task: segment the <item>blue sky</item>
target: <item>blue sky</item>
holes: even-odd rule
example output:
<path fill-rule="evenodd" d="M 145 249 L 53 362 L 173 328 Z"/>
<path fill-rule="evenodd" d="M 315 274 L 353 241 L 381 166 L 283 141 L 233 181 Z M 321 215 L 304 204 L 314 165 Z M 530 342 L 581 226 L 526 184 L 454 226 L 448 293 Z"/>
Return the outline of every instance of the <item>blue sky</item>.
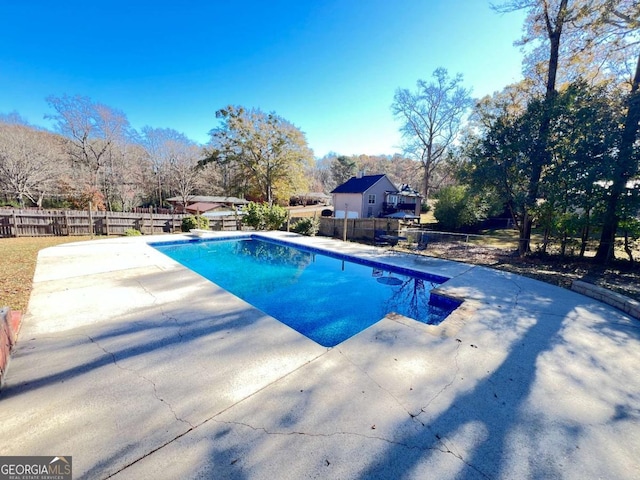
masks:
<path fill-rule="evenodd" d="M 33 124 L 50 127 L 43 115 L 53 113 L 44 99 L 49 95 L 79 94 L 123 111 L 136 129 L 146 125 L 174 129 L 203 144 L 208 140 L 208 132 L 217 125 L 215 111 L 230 103 L 277 113 L 303 130 L 317 158 L 331 151 L 343 154 L 392 154 L 400 151 L 399 126 L 389 110 L 397 87 L 414 88 L 417 78 L 428 79 L 437 67 L 446 67 L 451 74 L 463 73 L 465 86 L 472 88 L 475 98 L 492 93 L 521 78 L 521 53 L 513 44 L 522 30 L 523 14 L 499 15 L 492 11 L 487 0 L 274 0 L 268 1 L 166 0 L 81 0 L 0 0 L 0 114 L 16 111 Z"/>

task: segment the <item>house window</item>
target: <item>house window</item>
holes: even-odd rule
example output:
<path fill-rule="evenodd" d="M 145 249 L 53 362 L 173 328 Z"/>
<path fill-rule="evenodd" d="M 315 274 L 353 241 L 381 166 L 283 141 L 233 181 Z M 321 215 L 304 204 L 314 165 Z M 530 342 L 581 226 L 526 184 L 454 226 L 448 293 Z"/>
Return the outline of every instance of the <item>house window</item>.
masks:
<path fill-rule="evenodd" d="M 368 197 L 368 204 L 375 204 L 376 202 L 376 195 L 374 194 L 369 194 Z"/>

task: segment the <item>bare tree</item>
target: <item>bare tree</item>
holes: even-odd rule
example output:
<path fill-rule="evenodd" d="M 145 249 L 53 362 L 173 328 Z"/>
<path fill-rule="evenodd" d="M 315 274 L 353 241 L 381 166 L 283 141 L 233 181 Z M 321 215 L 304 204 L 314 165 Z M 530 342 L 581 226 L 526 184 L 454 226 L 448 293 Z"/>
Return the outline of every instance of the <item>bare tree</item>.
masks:
<path fill-rule="evenodd" d="M 423 189 L 427 201 L 432 187 L 432 178 L 436 169 L 446 158 L 446 152 L 456 139 L 464 114 L 472 104 L 469 90 L 462 87 L 462 74 L 450 78 L 446 69 L 438 68 L 433 73 L 433 81 L 418 80 L 416 92 L 405 89 L 396 90 L 391 108 L 395 117 L 402 122 L 400 129 L 404 142 L 403 146 L 405 153 L 420 161 L 423 172 Z"/>
<path fill-rule="evenodd" d="M 101 190 L 105 197 L 109 197 L 109 189 L 113 187 L 109 182 L 109 178 L 105 174 L 107 167 L 119 153 L 113 149 L 120 148 L 129 141 L 132 130 L 124 113 L 102 104 L 93 102 L 90 98 L 81 96 L 65 96 L 60 97 L 50 96 L 46 100 L 57 113 L 46 117 L 55 120 L 55 129 L 67 139 L 67 151 L 73 163 L 77 166 L 86 170 L 88 174 L 88 182 L 90 189 Z"/>
<path fill-rule="evenodd" d="M 227 166 L 220 165 L 215 163 L 209 163 L 203 166 L 198 165 L 199 171 L 199 178 L 198 191 L 201 191 L 203 195 L 226 196 L 232 196 L 229 184 L 227 183 L 229 177 L 226 172 Z"/>
<path fill-rule="evenodd" d="M 4 190 L 15 197 L 22 207 L 26 197 L 40 208 L 46 194 L 51 192 L 56 186 L 56 181 L 63 169 L 60 164 L 64 163 L 62 157 L 62 143 L 60 137 L 48 132 L 40 130 L 18 123 L 0 123 L 0 184 Z"/>
<path fill-rule="evenodd" d="M 189 198 L 202 184 L 203 173 L 198 164 L 202 156 L 202 150 L 197 144 L 178 131 L 168 128 L 154 128 L 147 126 L 142 129 L 143 136 L 142 143 L 150 160 L 155 186 L 155 196 L 158 201 L 158 205 L 162 206 L 164 196 L 168 194 L 175 194 L 182 198 L 183 204 L 187 204 Z"/>
<path fill-rule="evenodd" d="M 580 79 L 593 86 L 621 75 L 621 67 L 626 67 L 626 59 L 620 44 L 622 39 L 628 43 L 628 31 L 621 36 L 602 20 L 611 17 L 613 11 L 623 12 L 632 18 L 640 7 L 636 0 L 510 0 L 493 6 L 498 13 L 506 13 L 518 10 L 527 10 L 527 15 L 523 27 L 523 36 L 515 44 L 521 46 L 524 54 L 523 67 L 525 77 L 535 85 L 538 94 L 544 95 L 548 88 L 551 76 L 557 90 Z"/>
<path fill-rule="evenodd" d="M 168 162 L 168 179 L 171 190 L 179 196 L 182 200 L 183 205 L 187 205 L 190 197 L 197 188 L 201 186 L 201 174 L 198 163 L 202 156 L 200 147 L 184 137 L 181 141 L 175 140 L 168 140 L 165 145 Z"/>
<path fill-rule="evenodd" d="M 331 171 L 331 163 L 335 157 L 335 155 L 329 154 L 320 159 L 316 159 L 313 165 L 308 172 L 310 189 L 311 192 L 322 192 L 327 193 L 333 189 L 335 185 L 332 178 Z"/>
<path fill-rule="evenodd" d="M 142 127 L 142 144 L 146 151 L 151 164 L 154 183 L 154 196 L 158 206 L 162 207 L 165 196 L 168 194 L 169 186 L 169 170 L 171 158 L 172 143 L 188 143 L 190 142 L 184 135 L 177 131 L 169 128 L 155 128 L 148 126 Z"/>
<path fill-rule="evenodd" d="M 37 128 L 32 126 L 29 122 L 16 111 L 14 111 L 7 113 L 0 113 L 0 123 L 12 125 L 19 125 L 28 126 L 37 129 Z"/>
<path fill-rule="evenodd" d="M 133 143 L 125 143 L 112 150 L 113 153 L 107 166 L 106 173 L 108 180 L 104 185 L 111 185 L 107 201 L 110 210 L 119 209 L 129 211 L 140 204 L 143 200 L 150 170 L 150 166 L 148 156 L 145 150 L 141 145 Z"/>

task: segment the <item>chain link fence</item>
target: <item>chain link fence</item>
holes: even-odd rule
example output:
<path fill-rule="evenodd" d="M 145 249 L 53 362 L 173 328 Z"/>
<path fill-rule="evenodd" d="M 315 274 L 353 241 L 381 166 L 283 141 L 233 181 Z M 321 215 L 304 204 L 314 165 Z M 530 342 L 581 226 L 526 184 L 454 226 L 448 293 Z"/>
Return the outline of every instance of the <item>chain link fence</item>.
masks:
<path fill-rule="evenodd" d="M 518 243 L 518 235 L 516 230 L 504 230 L 505 234 L 476 234 L 445 232 L 413 228 L 407 228 L 400 231 L 399 235 L 406 240 L 399 242 L 400 247 L 410 250 L 421 250 L 431 255 L 456 260 L 487 264 L 494 263 L 501 257 L 517 255 Z M 532 252 L 544 253 L 573 260 L 586 259 L 594 256 L 600 243 L 598 238 L 593 238 L 583 242 L 582 238 L 567 237 L 563 238 L 545 238 L 537 234 L 532 236 L 531 243 Z M 628 260 L 632 258 L 636 263 L 640 257 L 640 241 L 636 239 L 631 241 L 620 236 L 614 245 L 616 258 Z"/>
<path fill-rule="evenodd" d="M 398 243 L 398 248 L 412 252 L 422 253 L 432 256 L 453 260 L 469 262 L 476 264 L 494 264 L 499 257 L 512 255 L 515 249 L 510 245 L 498 246 L 487 243 L 487 236 L 475 234 L 434 231 L 415 228 L 408 228 L 401 231 L 401 237 L 406 239 Z"/>

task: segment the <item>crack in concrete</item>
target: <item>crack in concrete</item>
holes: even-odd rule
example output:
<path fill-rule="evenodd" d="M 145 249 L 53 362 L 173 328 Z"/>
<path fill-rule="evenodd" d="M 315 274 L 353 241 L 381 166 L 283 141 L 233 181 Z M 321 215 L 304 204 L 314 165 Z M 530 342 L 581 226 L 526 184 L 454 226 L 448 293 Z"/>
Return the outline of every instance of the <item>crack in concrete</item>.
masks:
<path fill-rule="evenodd" d="M 455 371 L 450 381 L 429 400 L 425 406 L 421 407 L 420 411 L 421 412 L 414 416 L 412 414 L 412 419 L 418 422 L 422 426 L 428 429 L 437 441 L 443 448 L 436 448 L 439 452 L 450 454 L 485 478 L 489 478 L 487 475 L 471 463 L 467 462 L 461 454 L 453 451 L 451 446 L 448 445 L 446 437 L 440 437 L 440 435 L 434 432 L 431 426 L 423 421 L 419 418 L 438 397 L 454 384 L 459 374 L 460 368 L 458 361 L 460 350 L 462 343 L 459 339 L 455 339 L 458 343 L 454 357 Z"/>
<path fill-rule="evenodd" d="M 169 314 L 161 307 L 160 306 L 160 311 L 162 316 L 168 320 L 173 322 L 178 328 L 177 330 L 177 334 L 181 341 L 185 340 L 184 339 L 183 333 L 182 333 L 184 326 L 180 324 L 177 318 Z"/>
<path fill-rule="evenodd" d="M 361 372 L 379 388 L 388 394 L 412 419 L 416 416 L 410 412 L 395 395 L 385 388 L 373 378 L 369 374 L 369 373 L 360 367 L 360 366 L 350 359 L 348 355 L 342 350 L 337 346 L 336 349 L 342 357 Z"/>
<path fill-rule="evenodd" d="M 427 446 L 413 445 L 403 442 L 395 441 L 381 436 L 373 435 L 368 435 L 356 432 L 340 431 L 328 433 L 314 433 L 294 430 L 288 431 L 271 431 L 264 427 L 256 427 L 246 422 L 214 420 L 217 423 L 227 425 L 234 425 L 248 428 L 257 432 L 263 432 L 267 435 L 282 436 L 290 436 L 297 435 L 311 437 L 331 438 L 337 436 L 353 436 L 370 440 L 377 440 L 394 446 L 398 446 L 408 450 L 427 451 L 433 451 L 451 455 L 478 473 L 484 478 L 491 478 L 476 467 L 465 460 L 462 455 L 451 450 L 444 440 L 436 437 L 441 447 L 436 445 L 432 446 Z"/>
<path fill-rule="evenodd" d="M 519 305 L 519 298 L 523 291 L 523 289 L 521 285 L 510 275 L 505 275 L 505 279 L 511 283 L 516 286 L 516 292 L 512 308 L 520 308 Z"/>
<path fill-rule="evenodd" d="M 290 372 L 278 378 L 247 396 L 224 408 L 220 411 L 206 418 L 200 422 L 194 425 L 186 421 L 179 419 L 176 415 L 176 419 L 184 422 L 191 426 L 190 428 L 151 450 L 125 465 L 106 477 L 105 480 L 111 478 L 130 467 L 176 441 L 205 424 L 211 421 L 219 423 L 226 423 L 215 419 L 219 416 L 244 401 L 256 395 L 265 389 L 290 375 L 328 353 L 332 349 L 327 349 L 326 351 L 306 362 L 302 365 Z M 114 355 L 103 348 L 99 344 L 89 337 L 98 347 L 106 353 L 111 355 L 114 359 L 114 363 L 117 367 L 131 372 L 148 381 L 148 379 L 137 372 L 130 370 L 118 365 Z M 163 402 L 171 408 L 169 404 L 160 399 Z M 151 382 L 154 386 L 155 392 L 155 384 Z"/>
<path fill-rule="evenodd" d="M 159 395 L 155 382 L 133 369 L 124 367 L 119 363 L 115 354 L 106 349 L 97 341 L 89 335 L 85 336 L 102 351 L 107 355 L 110 356 L 114 365 L 121 370 L 132 373 L 152 385 L 153 389 L 153 396 L 162 403 L 167 406 L 177 421 L 187 424 L 193 429 L 195 427 L 189 421 L 179 417 L 172 405 Z"/>
<path fill-rule="evenodd" d="M 353 435 L 371 439 L 377 439 L 391 444 L 400 446 L 410 449 L 415 449 L 423 451 L 427 450 L 432 450 L 447 454 L 450 454 L 485 478 L 490 478 L 475 466 L 467 462 L 460 453 L 454 452 L 440 436 L 433 432 L 431 426 L 420 420 L 419 416 L 424 413 L 430 404 L 434 401 L 446 390 L 453 385 L 459 373 L 460 368 L 458 361 L 458 357 L 462 343 L 456 339 L 458 343 L 454 357 L 455 371 L 450 382 L 446 385 L 430 399 L 426 405 L 420 409 L 420 413 L 416 414 L 409 411 L 395 395 L 381 385 L 364 370 L 350 359 L 347 354 L 338 348 L 339 353 L 350 363 L 359 370 L 376 385 L 382 390 L 386 392 L 410 417 L 412 421 L 416 421 L 423 427 L 427 428 L 442 447 L 426 447 L 414 446 L 401 442 L 394 441 L 380 436 L 370 436 L 353 432 L 337 432 L 330 434 L 312 434 L 294 431 L 286 433 L 278 432 L 269 432 L 263 427 L 256 427 L 240 422 L 219 422 L 226 423 L 243 425 L 254 430 L 263 430 L 266 434 L 281 435 L 289 435 L 296 434 L 314 436 L 322 436 L 329 437 L 335 435 Z"/>
<path fill-rule="evenodd" d="M 480 474 L 484 478 L 488 479 L 492 478 L 474 465 L 465 460 L 463 456 L 456 452 L 452 451 L 445 441 L 447 437 L 443 438 L 437 437 L 439 441 L 444 447 L 447 450 L 442 452 L 450 454 L 466 465 L 473 470 Z"/>
<path fill-rule="evenodd" d="M 151 456 L 151 455 L 174 442 L 189 433 L 197 427 L 192 427 L 153 449 L 138 458 L 123 466 L 114 472 L 105 477 L 105 480 L 113 477 L 147 457 Z"/>
<path fill-rule="evenodd" d="M 457 378 L 459 373 L 460 367 L 458 361 L 459 352 L 463 342 L 456 338 L 457 345 L 454 357 L 455 370 L 450 381 L 445 385 L 428 401 L 426 405 L 420 408 L 420 412 L 414 418 L 423 426 L 428 426 L 419 419 L 419 416 L 426 412 L 426 409 L 442 394 L 449 388 L 453 385 Z"/>
<path fill-rule="evenodd" d="M 177 334 L 181 341 L 185 338 L 182 333 L 183 327 L 179 322 L 177 318 L 167 313 L 162 306 L 159 306 L 161 316 L 168 320 L 173 322 L 178 328 Z M 148 288 L 144 286 L 140 280 L 137 280 L 136 284 L 137 283 L 143 291 L 153 299 L 153 304 L 155 305 L 158 303 L 158 299 Z"/>
<path fill-rule="evenodd" d="M 415 450 L 436 450 L 445 453 L 451 453 L 436 447 L 422 447 L 417 445 L 413 445 L 388 439 L 384 437 L 375 435 L 367 435 L 356 432 L 340 431 L 328 433 L 314 433 L 294 430 L 290 431 L 271 431 L 264 427 L 256 427 L 245 422 L 231 421 L 213 420 L 217 423 L 227 425 L 235 425 L 245 427 L 254 431 L 263 432 L 267 435 L 282 436 L 291 436 L 296 435 L 312 437 L 330 438 L 336 436 L 353 436 L 373 440 L 378 440 L 392 445 L 401 446 L 408 449 Z"/>
<path fill-rule="evenodd" d="M 477 265 L 472 265 L 464 264 L 470 266 L 467 269 L 449 278 L 445 283 L 445 285 L 448 281 L 456 279 L 462 276 L 467 274 L 472 271 L 479 268 L 479 266 Z"/>

